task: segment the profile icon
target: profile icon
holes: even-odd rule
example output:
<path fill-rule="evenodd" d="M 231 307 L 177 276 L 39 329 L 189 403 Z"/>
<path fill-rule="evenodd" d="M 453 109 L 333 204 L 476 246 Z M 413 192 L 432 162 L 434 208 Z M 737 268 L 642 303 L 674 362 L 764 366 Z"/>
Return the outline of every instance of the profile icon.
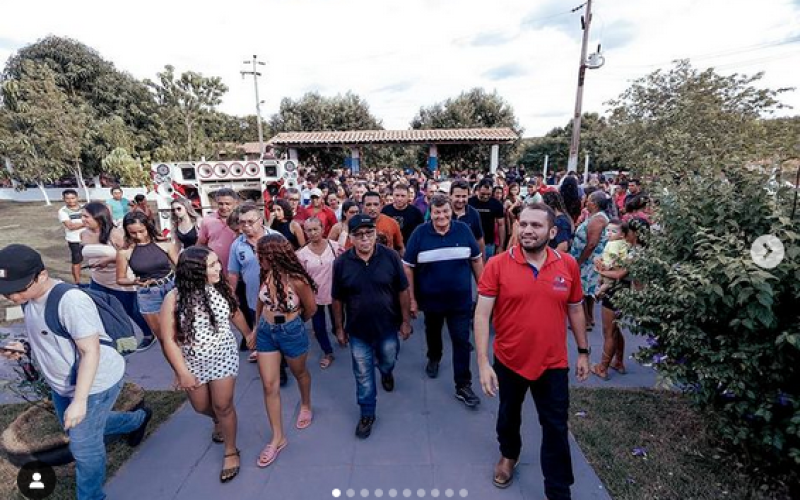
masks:
<path fill-rule="evenodd" d="M 44 499 L 51 495 L 55 489 L 56 485 L 56 474 L 52 467 L 42 462 L 34 461 L 25 464 L 19 471 L 17 475 L 17 487 L 21 494 L 26 498 L 33 500 L 39 500 Z"/>
<path fill-rule="evenodd" d="M 38 472 L 36 472 L 31 475 L 33 480 L 28 487 L 33 490 L 43 490 L 45 487 L 44 483 L 41 482 L 42 475 Z"/>

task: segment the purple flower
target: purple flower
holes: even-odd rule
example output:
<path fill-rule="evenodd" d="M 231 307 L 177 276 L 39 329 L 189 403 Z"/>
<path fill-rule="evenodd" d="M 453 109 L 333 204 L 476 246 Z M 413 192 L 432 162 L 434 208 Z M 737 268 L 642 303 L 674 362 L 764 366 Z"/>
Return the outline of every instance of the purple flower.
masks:
<path fill-rule="evenodd" d="M 790 406 L 792 402 L 791 398 L 785 393 L 783 391 L 779 391 L 778 395 L 776 399 L 777 404 L 781 406 Z"/>
<path fill-rule="evenodd" d="M 722 391 L 721 396 L 725 399 L 732 400 L 730 399 L 735 399 L 736 395 L 731 389 L 724 389 L 726 390 Z"/>
<path fill-rule="evenodd" d="M 575 413 L 575 416 L 578 417 L 584 418 L 587 416 L 587 412 L 585 411 L 579 411 Z"/>
<path fill-rule="evenodd" d="M 647 453 L 646 449 L 638 447 L 632 450 L 632 455 L 634 456 L 646 458 L 647 457 Z"/>
<path fill-rule="evenodd" d="M 651 336 L 648 336 L 646 340 L 648 347 L 653 348 L 654 348 L 658 346 L 658 341 L 655 337 Z"/>
<path fill-rule="evenodd" d="M 655 364 L 660 364 L 667 360 L 669 356 L 662 354 L 655 354 L 652 359 L 652 363 Z"/>
<path fill-rule="evenodd" d="M 681 365 L 685 365 L 687 362 L 688 361 L 686 357 L 680 357 L 676 362 L 676 363 Z"/>

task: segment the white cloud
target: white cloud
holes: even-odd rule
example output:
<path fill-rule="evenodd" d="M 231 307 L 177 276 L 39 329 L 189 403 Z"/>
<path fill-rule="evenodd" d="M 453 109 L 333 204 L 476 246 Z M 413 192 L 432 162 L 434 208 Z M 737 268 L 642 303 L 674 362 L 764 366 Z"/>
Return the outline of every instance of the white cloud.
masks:
<path fill-rule="evenodd" d="M 14 2 L 4 6 L 0 44 L 0 61 L 5 61 L 15 49 L 50 34 L 72 37 L 98 50 L 103 56 L 138 78 L 152 77 L 168 63 L 178 71 L 193 70 L 221 77 L 230 88 L 220 109 L 233 114 L 250 114 L 254 111 L 253 80 L 241 78 L 242 62 L 256 54 L 268 63 L 260 87 L 264 117 L 274 113 L 283 97 L 297 98 L 311 89 L 329 95 L 351 91 L 365 98 L 386 128 L 406 128 L 418 109 L 477 86 L 496 91 L 513 106 L 527 135 L 542 135 L 552 127 L 566 125 L 573 112 L 580 45 L 580 13 L 568 13 L 581 2 L 506 0 L 411 0 L 403 1 L 335 0 L 247 0 L 179 2 L 144 0 L 129 4 L 43 1 Z M 764 0 L 757 5 L 745 0 L 673 0 L 667 3 L 650 0 L 595 0 L 590 49 L 602 42 L 607 62 L 603 69 L 587 72 L 584 111 L 604 112 L 604 103 L 620 94 L 631 81 L 678 58 L 697 56 L 696 66 L 716 65 L 723 73 L 765 71 L 764 86 L 789 87 L 800 81 L 798 43 L 768 46 L 773 42 L 800 35 L 800 4 L 795 0 Z M 800 92 L 785 95 L 784 102 L 800 108 Z"/>

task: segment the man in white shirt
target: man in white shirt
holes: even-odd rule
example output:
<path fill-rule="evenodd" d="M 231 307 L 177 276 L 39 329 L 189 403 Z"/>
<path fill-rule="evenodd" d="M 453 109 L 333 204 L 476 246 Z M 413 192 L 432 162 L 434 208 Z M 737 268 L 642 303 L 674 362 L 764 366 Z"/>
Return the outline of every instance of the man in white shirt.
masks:
<path fill-rule="evenodd" d="M 66 205 L 58 210 L 58 217 L 65 230 L 65 238 L 69 247 L 71 256 L 71 267 L 73 280 L 76 284 L 80 283 L 81 264 L 83 259 L 82 256 L 81 233 L 84 227 L 81 216 L 81 207 L 78 201 L 78 193 L 73 189 L 67 189 L 62 192 L 62 198 Z"/>
<path fill-rule="evenodd" d="M 153 412 L 145 407 L 129 412 L 114 412 L 112 408 L 122 387 L 125 368 L 125 361 L 115 348 L 100 342 L 109 340 L 96 305 L 89 295 L 77 288 L 66 291 L 57 303 L 58 319 L 70 338 L 59 336 L 49 328 L 45 315 L 51 293 L 61 282 L 50 277 L 38 252 L 24 245 L 12 244 L 0 250 L 0 294 L 17 305 L 24 305 L 25 326 L 30 350 L 51 390 L 56 413 L 70 439 L 69 448 L 76 461 L 77 499 L 82 500 L 105 499 L 103 489 L 106 467 L 105 435 L 128 435 L 128 445 L 136 446 L 141 442 Z M 26 350 L 21 342 L 12 342 L 1 349 L 0 353 L 8 359 L 18 360 Z"/>

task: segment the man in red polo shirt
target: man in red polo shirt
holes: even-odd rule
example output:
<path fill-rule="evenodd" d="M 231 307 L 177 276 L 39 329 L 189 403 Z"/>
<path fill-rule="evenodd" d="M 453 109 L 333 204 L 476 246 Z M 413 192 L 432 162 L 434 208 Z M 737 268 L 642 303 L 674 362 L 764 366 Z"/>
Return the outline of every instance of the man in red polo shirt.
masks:
<path fill-rule="evenodd" d="M 518 462 L 522 444 L 520 432 L 522 406 L 528 389 L 532 393 L 543 432 L 541 458 L 546 497 L 550 500 L 568 500 L 573 479 L 567 427 L 569 396 L 565 316 L 569 319 L 578 347 L 577 379 L 583 382 L 589 375 L 589 351 L 585 328 L 579 267 L 573 257 L 550 249 L 547 242 L 556 235 L 555 214 L 547 205 L 539 203 L 526 206 L 519 215 L 519 244 L 488 262 L 479 282 L 479 295 L 474 318 L 474 329 L 481 385 L 486 395 L 493 396 L 499 391 L 499 403 L 497 431 L 501 457 L 495 468 L 493 484 L 504 489 L 512 483 L 514 469 Z M 493 367 L 488 356 L 489 321 L 493 314 L 496 335 L 493 347 L 495 358 Z"/>

